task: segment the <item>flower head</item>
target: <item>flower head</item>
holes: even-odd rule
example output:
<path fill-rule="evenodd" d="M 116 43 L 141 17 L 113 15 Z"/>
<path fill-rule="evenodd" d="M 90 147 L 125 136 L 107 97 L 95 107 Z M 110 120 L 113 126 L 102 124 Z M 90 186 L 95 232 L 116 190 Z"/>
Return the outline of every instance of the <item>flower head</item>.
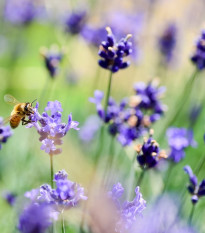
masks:
<path fill-rule="evenodd" d="M 121 203 L 119 199 L 120 199 L 124 192 L 124 189 L 120 183 L 117 183 L 117 184 L 113 186 L 112 191 L 107 194 L 113 199 L 113 200 L 116 205 L 117 209 L 119 213 L 120 218 L 117 222 L 116 227 L 116 231 L 119 232 L 123 232 L 129 230 L 136 221 L 137 217 L 140 216 L 141 216 L 141 214 L 146 207 L 146 202 L 143 198 L 142 195 L 139 190 L 139 187 L 136 187 L 135 192 L 136 195 L 133 201 L 124 201 L 124 203 Z"/>
<path fill-rule="evenodd" d="M 168 142 L 171 149 L 171 151 L 168 157 L 176 163 L 180 162 L 183 157 L 184 159 L 185 153 L 184 149 L 185 150 L 188 146 L 196 146 L 196 143 L 193 138 L 193 134 L 192 130 L 188 130 L 184 128 L 180 128 L 172 127 L 167 130 L 167 132 Z"/>
<path fill-rule="evenodd" d="M 195 204 L 197 203 L 199 198 L 203 196 L 205 196 L 205 179 L 200 182 L 202 183 L 198 184 L 198 182 L 197 177 L 194 175 L 192 170 L 190 166 L 186 165 L 184 168 L 184 171 L 188 174 L 190 183 L 189 184 L 187 187 L 187 188 L 189 192 L 192 196 L 192 198 L 191 199 L 193 204 Z"/>
<path fill-rule="evenodd" d="M 176 46 L 176 42 L 177 30 L 176 25 L 173 23 L 172 23 L 168 25 L 167 26 L 160 37 L 158 43 L 158 45 L 160 52 L 165 60 L 163 61 L 167 63 L 170 62 L 173 56 L 173 50 L 174 50 Z"/>
<path fill-rule="evenodd" d="M 45 48 L 47 47 L 42 47 L 40 51 L 40 52 L 44 59 L 45 63 L 45 65 L 49 73 L 51 78 L 53 78 L 57 75 L 59 67 L 60 62 L 62 61 L 63 55 L 63 51 L 60 51 L 59 47 L 56 45 L 52 45 L 50 49 Z"/>
<path fill-rule="evenodd" d="M 67 179 L 68 175 L 65 170 L 64 170 L 57 172 L 54 176 L 54 181 L 56 185 L 56 189 L 52 189 L 50 185 L 46 184 L 42 185 L 39 189 L 32 190 L 24 195 L 33 201 L 38 201 L 52 205 L 55 210 L 59 212 L 63 209 L 66 209 L 74 207 L 81 201 L 79 200 L 86 200 L 87 198 L 84 193 L 84 188 L 82 187 L 78 184 Z"/>
<path fill-rule="evenodd" d="M 7 142 L 8 138 L 12 136 L 13 133 L 12 132 L 10 126 L 7 126 L 3 125 L 3 119 L 4 118 L 0 117 L 0 149 L 2 148 L 2 144 Z"/>
<path fill-rule="evenodd" d="M 12 206 L 14 205 L 16 201 L 17 195 L 11 192 L 7 192 L 3 193 L 2 197 L 3 195 L 3 197 L 11 207 Z"/>
<path fill-rule="evenodd" d="M 103 41 L 100 46 L 98 55 L 102 58 L 99 60 L 99 64 L 103 69 L 108 69 L 114 73 L 121 69 L 127 68 L 129 66 L 129 62 L 128 61 L 124 61 L 123 59 L 132 53 L 132 43 L 127 40 L 132 36 L 129 34 L 125 37 L 127 38 L 122 38 L 117 44 L 115 41 L 114 35 L 113 35 L 111 30 L 108 26 L 106 29 L 108 34 L 107 35 L 107 41 Z"/>
<path fill-rule="evenodd" d="M 203 70 L 205 67 L 205 30 L 202 30 L 200 37 L 197 39 L 196 43 L 196 47 L 194 52 L 192 56 L 191 55 L 191 60 L 196 66 L 198 70 Z"/>
<path fill-rule="evenodd" d="M 87 18 L 87 14 L 86 11 L 78 11 L 74 12 L 69 15 L 68 16 L 65 21 L 65 30 L 70 33 L 73 34 L 79 34 L 83 28 L 85 24 Z"/>
<path fill-rule="evenodd" d="M 71 113 L 68 117 L 68 121 L 67 124 L 61 122 L 61 115 L 62 110 L 61 103 L 58 101 L 49 101 L 46 108 L 42 115 L 38 112 L 38 103 L 37 103 L 35 108 L 34 109 L 35 114 L 31 116 L 31 123 L 27 125 L 28 128 L 33 127 L 35 127 L 40 135 L 39 139 L 42 143 L 41 149 L 45 151 L 46 153 L 51 154 L 57 154 L 61 153 L 61 149 L 56 147 L 57 146 L 62 144 L 62 137 L 64 137 L 70 129 L 80 130 L 77 126 L 78 126 L 78 122 L 72 120 L 72 116 Z M 50 112 L 50 115 L 47 113 Z"/>
<path fill-rule="evenodd" d="M 147 169 L 155 167 L 160 159 L 166 159 L 167 157 L 166 153 L 164 151 L 160 151 L 159 145 L 152 137 L 152 133 L 150 133 L 150 135 L 148 139 L 144 137 L 144 141 L 143 145 L 138 144 L 135 148 L 138 154 L 137 156 L 137 160 L 139 164 L 143 169 Z"/>
<path fill-rule="evenodd" d="M 25 208 L 23 212 L 20 216 L 19 220 L 18 229 L 21 233 L 43 233 L 48 229 L 52 222 L 50 212 L 51 214 L 51 206 L 44 204 L 31 203 L 30 205 Z"/>

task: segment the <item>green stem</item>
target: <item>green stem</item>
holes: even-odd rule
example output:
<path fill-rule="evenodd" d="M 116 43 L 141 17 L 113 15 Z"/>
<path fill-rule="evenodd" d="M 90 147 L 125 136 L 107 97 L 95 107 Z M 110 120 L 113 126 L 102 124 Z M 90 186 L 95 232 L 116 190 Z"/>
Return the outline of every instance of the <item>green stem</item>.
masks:
<path fill-rule="evenodd" d="M 196 169 L 195 174 L 197 176 L 202 168 L 205 162 L 205 154 L 204 156 L 200 161 Z"/>
<path fill-rule="evenodd" d="M 110 72 L 108 86 L 106 97 L 105 102 L 104 113 L 105 111 L 105 118 L 107 114 L 107 110 L 110 94 L 111 90 L 112 78 L 112 74 L 114 73 Z"/>
<path fill-rule="evenodd" d="M 172 161 L 171 164 L 169 166 L 168 170 L 166 174 L 166 176 L 164 181 L 165 183 L 162 194 L 165 193 L 165 192 L 167 189 L 169 182 L 171 174 L 173 169 L 174 164 Z"/>
<path fill-rule="evenodd" d="M 51 181 L 50 179 L 51 185 L 52 189 L 53 187 L 53 172 L 54 174 L 53 169 L 53 154 L 49 154 L 50 156 L 50 177 Z"/>
<path fill-rule="evenodd" d="M 137 180 L 136 185 L 136 186 L 140 186 L 141 184 L 145 173 L 145 169 L 142 169 L 141 173 Z"/>
<path fill-rule="evenodd" d="M 62 233 L 65 233 L 65 225 L 63 212 L 62 210 L 61 214 L 61 218 L 62 216 L 61 221 L 61 225 Z"/>
<path fill-rule="evenodd" d="M 195 208 L 195 204 L 193 204 L 192 207 L 189 217 L 188 222 L 189 225 L 191 225 L 192 221 Z"/>

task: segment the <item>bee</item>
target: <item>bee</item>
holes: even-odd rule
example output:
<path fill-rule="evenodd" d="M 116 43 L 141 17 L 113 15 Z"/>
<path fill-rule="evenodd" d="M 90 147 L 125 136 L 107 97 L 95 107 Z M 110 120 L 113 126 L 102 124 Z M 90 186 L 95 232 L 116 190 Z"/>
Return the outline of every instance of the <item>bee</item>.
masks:
<path fill-rule="evenodd" d="M 6 102 L 10 104 L 15 106 L 14 107 L 12 111 L 10 116 L 9 117 L 5 119 L 4 123 L 6 123 L 10 122 L 10 127 L 14 129 L 18 127 L 19 123 L 22 121 L 22 125 L 25 125 L 31 122 L 31 120 L 25 120 L 26 116 L 29 116 L 35 113 L 34 112 L 32 105 L 36 100 L 30 103 L 31 102 L 22 103 L 17 100 L 12 96 L 7 94 L 7 95 L 4 96 L 5 103 Z"/>

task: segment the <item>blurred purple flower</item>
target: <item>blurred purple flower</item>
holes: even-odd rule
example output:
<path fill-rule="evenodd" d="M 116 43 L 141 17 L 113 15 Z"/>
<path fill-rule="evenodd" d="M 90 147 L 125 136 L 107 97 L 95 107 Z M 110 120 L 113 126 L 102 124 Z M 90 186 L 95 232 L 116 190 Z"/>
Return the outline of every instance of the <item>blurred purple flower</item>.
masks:
<path fill-rule="evenodd" d="M 171 151 L 168 157 L 176 163 L 180 162 L 185 156 L 185 152 L 184 150 L 189 146 L 195 147 L 198 144 L 194 141 L 193 136 L 193 132 L 192 130 L 188 130 L 184 128 L 180 128 L 172 127 L 168 129 L 166 135 L 167 133 L 168 142 L 171 149 Z"/>
<path fill-rule="evenodd" d="M 87 16 L 87 15 L 86 11 L 75 11 L 77 12 L 73 12 L 69 15 L 67 17 L 65 21 L 65 30 L 70 33 L 73 34 L 79 34 L 83 28 L 86 22 Z"/>
<path fill-rule="evenodd" d="M 158 198 L 156 202 L 152 204 L 150 203 L 149 205 L 143 213 L 143 218 L 138 218 L 138 219 L 129 232 L 140 233 L 192 233 L 196 232 L 189 226 L 186 226 L 182 220 L 177 216 L 178 212 L 179 204 L 175 197 L 164 196 L 160 198 Z"/>
<path fill-rule="evenodd" d="M 26 193 L 25 196 L 34 201 L 50 204 L 57 212 L 61 212 L 64 209 L 66 209 L 74 207 L 81 201 L 79 200 L 87 200 L 87 198 L 84 193 L 84 188 L 82 187 L 78 184 L 67 179 L 68 174 L 63 170 L 58 172 L 54 175 L 54 181 L 56 184 L 56 189 L 52 189 L 50 185 L 46 184 L 42 185 L 40 189 L 30 190 L 32 191 Z"/>
<path fill-rule="evenodd" d="M 12 132 L 10 126 L 5 126 L 3 120 L 2 116 L 1 118 L 0 116 L 0 149 L 2 148 L 2 144 L 7 142 L 8 138 L 12 136 L 13 133 Z"/>
<path fill-rule="evenodd" d="M 13 206 L 14 205 L 16 201 L 17 195 L 11 192 L 4 192 L 2 196 L 10 206 Z"/>
<path fill-rule="evenodd" d="M 190 125 L 193 126 L 196 122 L 199 116 L 202 111 L 202 104 L 196 103 L 191 107 L 189 114 Z"/>
<path fill-rule="evenodd" d="M 102 124 L 99 118 L 95 115 L 90 115 L 92 116 L 89 116 L 86 120 L 79 133 L 79 137 L 81 141 L 87 143 L 91 141 L 93 139 L 96 134 L 98 130 Z"/>
<path fill-rule="evenodd" d="M 38 5 L 36 1 L 32 0 L 7 0 L 5 1 L 4 12 L 4 17 L 5 19 L 13 24 L 27 24 L 31 23 L 34 19 L 42 14 L 42 6 Z"/>
<path fill-rule="evenodd" d="M 186 165 L 184 168 L 184 171 L 188 174 L 190 183 L 189 184 L 187 187 L 187 188 L 189 192 L 192 196 L 192 198 L 191 199 L 193 204 L 196 204 L 198 201 L 200 197 L 205 196 L 205 179 L 201 181 L 201 182 L 198 186 L 198 181 L 196 176 L 194 175 L 192 170 L 190 166 Z"/>
<path fill-rule="evenodd" d="M 34 107 L 34 111 L 35 113 L 30 118 L 32 122 L 27 125 L 28 128 L 35 127 L 40 136 L 39 140 L 42 142 L 41 150 L 45 150 L 46 153 L 51 154 L 57 154 L 61 153 L 61 149 L 60 148 L 56 148 L 57 145 L 61 145 L 63 143 L 61 138 L 65 136 L 70 129 L 72 128 L 76 130 L 79 130 L 78 126 L 78 122 L 72 120 L 72 116 L 71 113 L 68 117 L 68 121 L 67 124 L 61 122 L 61 113 L 62 109 L 61 107 L 61 103 L 57 101 L 49 101 L 46 108 L 45 107 L 45 112 L 41 115 L 38 111 L 39 104 L 37 103 L 35 109 Z M 49 116 L 47 112 L 46 111 L 50 111 L 51 115 Z"/>
<path fill-rule="evenodd" d="M 117 183 L 117 184 L 113 186 L 112 191 L 108 193 L 109 197 L 111 197 L 115 204 L 119 213 L 120 218 L 117 222 L 116 227 L 116 231 L 119 232 L 124 232 L 130 229 L 132 226 L 136 221 L 138 216 L 142 216 L 141 215 L 143 211 L 146 207 L 146 202 L 142 197 L 142 195 L 139 190 L 139 187 L 136 187 L 135 192 L 136 195 L 133 201 L 124 201 L 124 203 L 121 203 L 119 199 L 120 199 L 124 192 L 124 189 L 120 183 Z"/>
<path fill-rule="evenodd" d="M 31 203 L 30 205 L 25 208 L 23 212 L 20 216 L 19 219 L 18 230 L 22 233 L 43 233 L 48 229 L 52 222 L 50 212 L 51 214 L 51 206 L 45 204 L 41 204 Z"/>
<path fill-rule="evenodd" d="M 163 58 L 165 63 L 166 63 L 170 62 L 173 56 L 173 52 L 176 46 L 177 28 L 175 24 L 176 23 L 171 23 L 167 25 L 167 26 L 160 37 L 158 43 L 159 50 Z"/>
<path fill-rule="evenodd" d="M 191 59 L 191 60 L 196 66 L 199 71 L 204 69 L 205 67 L 205 30 L 202 30 L 201 35 L 196 42 L 196 47 L 195 51 L 192 56 Z"/>
<path fill-rule="evenodd" d="M 98 54 L 101 58 L 99 61 L 99 64 L 102 68 L 107 69 L 114 73 L 118 71 L 119 69 L 123 69 L 128 67 L 130 63 L 127 61 L 123 61 L 124 57 L 126 57 L 132 53 L 132 43 L 127 40 L 132 36 L 129 34 L 125 37 L 127 38 L 122 38 L 117 44 L 111 30 L 109 27 L 106 27 L 107 33 L 107 41 L 103 41 L 100 46 Z"/>
<path fill-rule="evenodd" d="M 59 65 L 63 58 L 63 51 L 60 51 L 59 47 L 56 45 L 52 45 L 50 49 L 45 48 L 47 47 L 42 47 L 40 50 L 40 52 L 44 59 L 45 63 L 45 65 L 48 71 L 51 78 L 53 78 L 58 74 L 59 66 Z"/>

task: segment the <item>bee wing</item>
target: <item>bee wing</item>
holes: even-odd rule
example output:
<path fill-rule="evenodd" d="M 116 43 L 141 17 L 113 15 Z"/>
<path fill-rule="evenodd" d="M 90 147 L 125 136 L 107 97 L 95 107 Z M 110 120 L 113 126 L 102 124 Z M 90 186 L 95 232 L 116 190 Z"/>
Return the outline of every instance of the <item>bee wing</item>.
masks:
<path fill-rule="evenodd" d="M 4 101 L 9 104 L 15 105 L 21 103 L 17 100 L 12 96 L 8 94 L 7 93 L 4 97 Z"/>
<path fill-rule="evenodd" d="M 11 116 L 4 118 L 3 123 L 4 126 L 6 124 L 10 121 L 11 117 Z"/>

